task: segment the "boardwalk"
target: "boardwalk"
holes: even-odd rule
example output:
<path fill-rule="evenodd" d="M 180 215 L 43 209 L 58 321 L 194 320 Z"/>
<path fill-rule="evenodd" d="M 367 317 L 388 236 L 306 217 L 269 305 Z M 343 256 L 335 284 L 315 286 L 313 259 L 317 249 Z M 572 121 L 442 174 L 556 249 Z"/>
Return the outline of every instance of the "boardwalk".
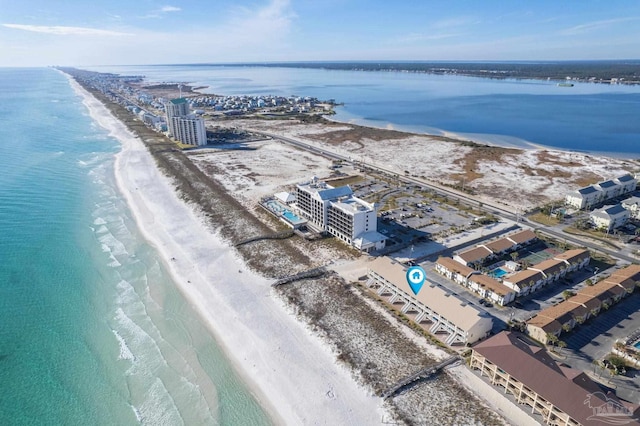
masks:
<path fill-rule="evenodd" d="M 459 356 L 455 355 L 446 359 L 438 364 L 426 368 L 404 379 L 399 381 L 382 392 L 380 396 L 384 399 L 392 397 L 405 391 L 414 386 L 419 382 L 427 379 L 438 373 L 443 368 L 461 359 Z"/>
<path fill-rule="evenodd" d="M 310 278 L 314 278 L 319 277 L 327 273 L 326 267 L 319 267 L 305 271 L 292 275 L 280 278 L 271 285 L 274 287 L 292 282 L 303 279 Z"/>

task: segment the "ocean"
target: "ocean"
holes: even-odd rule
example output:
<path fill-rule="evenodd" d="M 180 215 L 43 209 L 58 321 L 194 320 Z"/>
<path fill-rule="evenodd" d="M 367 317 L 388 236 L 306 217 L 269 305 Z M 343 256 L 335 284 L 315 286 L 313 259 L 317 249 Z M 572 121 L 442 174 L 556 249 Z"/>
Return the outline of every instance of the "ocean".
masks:
<path fill-rule="evenodd" d="M 0 425 L 64 425 L 158 424 L 266 425 L 272 422 L 235 371 L 195 311 L 175 287 L 155 250 L 144 241 L 116 185 L 113 166 L 120 144 L 90 118 L 80 96 L 74 92 L 65 76 L 52 69 L 0 69 L 0 114 L 4 119 L 0 131 L 0 348 L 0 382 L 5 390 L 0 395 Z"/>
<path fill-rule="evenodd" d="M 640 157 L 640 119 L 640 86 L 577 83 L 572 87 L 558 87 L 556 81 L 499 79 L 384 71 L 356 71 L 248 66 L 198 65 L 158 65 L 150 66 L 91 67 L 96 71 L 143 75 L 151 82 L 188 82 L 196 86 L 208 86 L 203 92 L 222 95 L 261 94 L 311 96 L 323 100 L 334 99 L 344 105 L 337 108 L 333 120 L 429 134 L 454 134 L 481 142 L 518 147 L 544 146 L 558 149 L 606 154 L 618 157 Z"/>

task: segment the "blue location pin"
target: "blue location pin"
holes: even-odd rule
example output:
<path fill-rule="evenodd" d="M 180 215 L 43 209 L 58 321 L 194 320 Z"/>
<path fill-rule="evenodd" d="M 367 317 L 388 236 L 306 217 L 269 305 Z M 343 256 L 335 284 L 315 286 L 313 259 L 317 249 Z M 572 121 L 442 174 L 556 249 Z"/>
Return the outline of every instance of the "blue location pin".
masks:
<path fill-rule="evenodd" d="M 423 268 L 419 266 L 414 266 L 409 268 L 406 275 L 408 284 L 416 296 L 424 284 L 426 278 L 426 274 Z"/>

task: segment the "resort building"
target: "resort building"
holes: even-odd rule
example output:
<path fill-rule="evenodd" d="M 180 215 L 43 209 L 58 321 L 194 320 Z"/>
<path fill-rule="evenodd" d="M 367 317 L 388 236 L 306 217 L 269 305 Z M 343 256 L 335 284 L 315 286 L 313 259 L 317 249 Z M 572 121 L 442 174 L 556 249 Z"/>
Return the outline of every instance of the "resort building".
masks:
<path fill-rule="evenodd" d="M 492 385 L 504 388 L 504 393 L 512 394 L 516 403 L 528 406 L 532 414 L 541 416 L 541 423 L 552 425 L 562 425 L 573 426 L 597 424 L 621 424 L 638 425 L 639 406 L 620 400 L 612 393 L 604 391 L 582 371 L 570 368 L 557 362 L 546 350 L 527 341 L 525 336 L 518 333 L 505 331 L 473 346 L 470 361 L 470 368 L 479 371 L 480 375 L 488 377 Z"/>
<path fill-rule="evenodd" d="M 412 317 L 417 324 L 425 324 L 429 326 L 429 331 L 448 345 L 470 344 L 487 337 L 493 325 L 491 316 L 473 305 L 466 302 L 437 284 L 426 281 L 417 294 L 412 291 L 406 279 L 407 267 L 387 257 L 378 257 L 371 262 L 369 268 L 369 279 L 366 286 L 376 291 L 378 295 L 385 297 L 392 304 L 396 304 L 401 312 Z"/>
<path fill-rule="evenodd" d="M 503 285 L 498 281 L 450 258 L 441 257 L 437 260 L 435 268 L 437 272 L 445 276 L 455 282 L 468 288 L 481 296 L 490 300 L 494 303 L 504 306 L 513 301 L 516 295 L 515 291 Z"/>
<path fill-rule="evenodd" d="M 621 206 L 629 212 L 630 218 L 636 219 L 640 219 L 640 197 L 631 197 L 626 199 L 621 202 Z"/>
<path fill-rule="evenodd" d="M 185 98 L 178 98 L 165 103 L 166 118 L 168 129 L 170 136 L 184 144 L 198 146 L 207 145 L 206 130 L 203 118 L 189 113 L 189 105 Z"/>
<path fill-rule="evenodd" d="M 633 292 L 640 283 L 640 265 L 631 265 L 626 268 L 614 271 L 612 275 L 593 285 L 581 289 L 578 294 L 556 305 L 543 310 L 527 322 L 527 331 L 530 336 L 541 342 L 546 344 L 550 335 L 560 336 L 563 330 L 567 332 L 590 318 L 598 315 L 603 310 L 608 308 Z"/>
<path fill-rule="evenodd" d="M 608 206 L 590 213 L 590 220 L 596 228 L 609 232 L 622 226 L 627 222 L 630 216 L 630 211 L 624 208 L 621 204 L 610 206 Z"/>
<path fill-rule="evenodd" d="M 605 181 L 569 192 L 565 197 L 565 204 L 578 209 L 590 209 L 597 204 L 618 196 L 632 192 L 636 189 L 637 179 L 628 174 L 612 180 Z"/>
<path fill-rule="evenodd" d="M 384 248 L 387 237 L 377 231 L 377 206 L 353 196 L 353 192 L 349 186 L 335 188 L 314 178 L 312 181 L 296 185 L 296 200 L 295 207 L 300 216 L 308 220 L 308 225 L 319 232 L 331 234 L 360 250 L 367 252 Z"/>

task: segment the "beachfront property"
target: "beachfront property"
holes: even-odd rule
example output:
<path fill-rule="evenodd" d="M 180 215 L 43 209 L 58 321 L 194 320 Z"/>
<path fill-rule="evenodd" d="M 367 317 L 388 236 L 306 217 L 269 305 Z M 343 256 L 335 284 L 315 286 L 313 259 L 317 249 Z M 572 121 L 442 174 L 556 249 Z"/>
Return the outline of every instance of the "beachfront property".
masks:
<path fill-rule="evenodd" d="M 180 142 L 187 145 L 202 146 L 207 144 L 206 130 L 203 118 L 190 113 L 189 105 L 186 99 L 182 98 L 178 98 L 165 103 L 166 117 L 169 135 Z"/>
<path fill-rule="evenodd" d="M 565 199 L 565 204 L 578 209 L 589 209 L 597 204 L 618 196 L 632 192 L 636 189 L 637 183 L 637 179 L 628 174 L 614 179 L 601 182 L 572 191 L 566 194 Z"/>
<path fill-rule="evenodd" d="M 387 237 L 377 231 L 377 206 L 354 196 L 350 186 L 344 186 L 335 188 L 321 181 L 314 177 L 311 181 L 296 185 L 296 201 L 293 205 L 299 215 L 308 221 L 307 225 L 318 232 L 331 234 L 345 242 L 362 251 L 367 252 L 384 248 Z"/>
<path fill-rule="evenodd" d="M 437 261 L 435 267 L 436 271 L 453 281 L 468 288 L 482 297 L 502 306 L 506 305 L 514 300 L 516 295 L 515 291 L 503 285 L 495 279 L 481 273 L 450 258 L 444 257 L 440 257 Z"/>
<path fill-rule="evenodd" d="M 400 312 L 412 317 L 417 324 L 425 323 L 431 333 L 435 335 L 448 345 L 459 345 L 470 344 L 487 337 L 491 331 L 493 322 L 491 316 L 474 305 L 468 303 L 439 285 L 427 280 L 417 294 L 412 291 L 406 279 L 407 268 L 403 265 L 388 257 L 377 257 L 369 265 L 367 287 L 376 291 L 379 296 L 386 297 L 391 304 L 401 304 Z"/>
<path fill-rule="evenodd" d="M 620 204 L 618 204 L 611 206 L 606 206 L 601 209 L 596 210 L 590 213 L 590 220 L 595 228 L 609 232 L 623 226 L 628 220 L 630 216 L 630 211 L 626 209 Z"/>
<path fill-rule="evenodd" d="M 558 304 L 541 311 L 527 322 L 527 331 L 530 336 L 545 344 L 549 341 L 551 335 L 558 336 L 564 331 L 568 332 L 591 317 L 597 316 L 602 310 L 608 308 L 633 292 L 640 283 L 640 265 L 631 265 L 625 268 L 615 271 L 612 275 L 593 285 L 581 289 L 577 294 Z"/>
<path fill-rule="evenodd" d="M 480 375 L 488 377 L 492 385 L 504 388 L 504 393 L 510 393 L 518 404 L 529 406 L 532 414 L 540 415 L 544 424 L 555 425 L 569 425 L 573 426 L 595 424 L 638 424 L 637 417 L 640 413 L 640 407 L 618 399 L 613 393 L 606 393 L 584 372 L 559 363 L 544 349 L 527 341 L 525 336 L 515 332 L 504 331 L 472 347 L 470 362 L 470 368 L 479 371 Z"/>
<path fill-rule="evenodd" d="M 522 230 L 498 239 L 486 243 L 480 244 L 473 248 L 459 252 L 452 258 L 456 261 L 464 265 L 477 268 L 483 264 L 486 260 L 498 257 L 502 255 L 516 250 L 522 247 L 532 243 L 537 240 L 536 234 L 530 230 Z"/>
<path fill-rule="evenodd" d="M 568 273 L 585 267 L 590 261 L 590 254 L 588 250 L 582 249 L 570 250 L 534 265 L 526 269 L 509 276 L 504 277 L 502 284 L 516 291 L 518 297 L 532 293 L 564 276 Z"/>

